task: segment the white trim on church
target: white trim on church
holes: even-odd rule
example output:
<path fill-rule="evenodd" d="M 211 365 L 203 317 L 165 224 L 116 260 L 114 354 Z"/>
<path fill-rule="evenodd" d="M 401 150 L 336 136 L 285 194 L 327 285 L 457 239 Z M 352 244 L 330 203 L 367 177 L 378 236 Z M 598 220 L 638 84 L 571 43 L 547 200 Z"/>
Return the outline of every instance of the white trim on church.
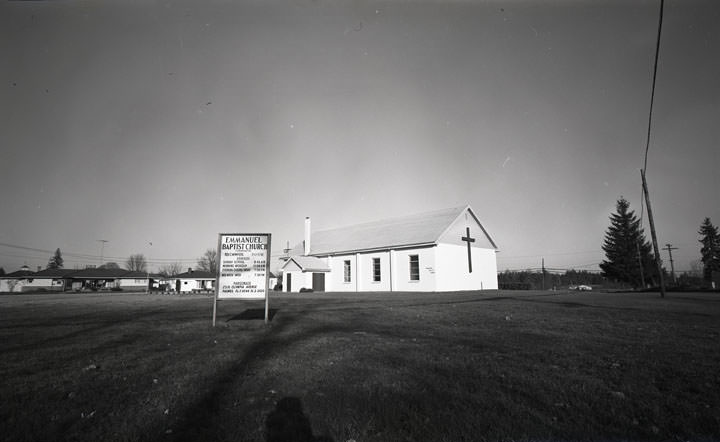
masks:
<path fill-rule="evenodd" d="M 311 232 L 309 217 L 305 225 L 305 240 L 294 248 L 283 266 L 283 289 L 287 292 L 297 292 L 302 290 L 362 292 L 367 291 L 438 291 L 498 289 L 496 255 L 497 247 L 469 206 L 465 206 L 335 229 Z"/>

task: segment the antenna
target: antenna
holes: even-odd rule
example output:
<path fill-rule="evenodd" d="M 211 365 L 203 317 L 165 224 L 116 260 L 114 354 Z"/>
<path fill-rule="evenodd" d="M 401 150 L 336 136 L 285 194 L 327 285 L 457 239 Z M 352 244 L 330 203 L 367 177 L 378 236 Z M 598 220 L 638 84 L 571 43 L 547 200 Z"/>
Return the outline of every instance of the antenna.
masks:
<path fill-rule="evenodd" d="M 101 267 L 103 265 L 104 253 L 104 249 L 105 243 L 110 242 L 107 240 L 103 239 L 99 239 L 95 241 L 102 243 L 101 244 L 100 259 L 100 263 Z"/>

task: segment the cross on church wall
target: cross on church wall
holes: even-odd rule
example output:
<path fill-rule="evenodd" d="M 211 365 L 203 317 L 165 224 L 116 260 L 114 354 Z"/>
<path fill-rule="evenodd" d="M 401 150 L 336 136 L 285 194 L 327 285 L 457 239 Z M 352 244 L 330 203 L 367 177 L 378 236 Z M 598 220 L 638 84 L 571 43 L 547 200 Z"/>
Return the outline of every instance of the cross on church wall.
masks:
<path fill-rule="evenodd" d="M 475 242 L 475 238 L 470 237 L 470 230 L 468 226 L 466 229 L 466 236 L 461 237 L 461 240 L 467 242 L 468 260 L 468 265 L 469 273 L 472 273 L 472 269 L 471 248 L 471 243 Z"/>

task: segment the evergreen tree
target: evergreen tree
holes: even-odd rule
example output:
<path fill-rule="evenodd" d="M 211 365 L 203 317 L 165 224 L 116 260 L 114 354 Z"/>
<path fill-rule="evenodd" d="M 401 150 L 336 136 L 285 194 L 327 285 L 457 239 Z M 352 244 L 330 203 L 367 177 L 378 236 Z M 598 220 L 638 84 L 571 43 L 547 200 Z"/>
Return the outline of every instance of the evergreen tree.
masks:
<path fill-rule="evenodd" d="M 657 266 L 651 251 L 651 246 L 645 237 L 639 221 L 635 216 L 634 211 L 629 210 L 629 202 L 622 197 L 617 201 L 616 208 L 617 212 L 610 215 L 611 224 L 606 233 L 602 248 L 606 255 L 606 259 L 600 264 L 603 276 L 615 281 L 628 283 L 635 287 L 640 285 L 641 274 L 638 259 L 638 245 L 643 268 L 645 280 L 642 285 L 653 281 L 657 275 Z"/>
<path fill-rule="evenodd" d="M 63 268 L 64 262 L 63 257 L 62 259 L 62 254 L 59 248 L 57 248 L 53 255 L 49 260 L 47 266 L 48 269 L 56 269 Z"/>
<path fill-rule="evenodd" d="M 720 271 L 720 234 L 717 227 L 712 224 L 710 218 L 705 218 L 698 233 L 701 237 L 699 241 L 702 245 L 701 252 L 701 260 L 703 264 L 703 278 L 707 281 L 711 280 L 713 271 Z"/>

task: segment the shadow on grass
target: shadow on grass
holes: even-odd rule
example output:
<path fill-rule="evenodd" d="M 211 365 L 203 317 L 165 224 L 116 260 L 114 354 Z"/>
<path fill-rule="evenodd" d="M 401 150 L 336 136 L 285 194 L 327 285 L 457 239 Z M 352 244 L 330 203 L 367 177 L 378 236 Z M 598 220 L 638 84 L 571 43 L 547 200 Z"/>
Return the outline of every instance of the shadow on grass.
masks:
<path fill-rule="evenodd" d="M 236 321 L 243 320 L 264 320 L 265 316 L 265 308 L 257 308 L 255 309 L 247 309 L 239 314 L 229 318 L 226 322 Z M 271 322 L 278 311 L 278 309 L 269 309 L 268 314 L 268 318 Z"/>
<path fill-rule="evenodd" d="M 80 329 L 71 332 L 57 335 L 43 340 L 15 346 L 10 348 L 2 349 L 3 353 L 7 353 L 41 349 L 60 342 L 74 339 L 80 336 L 86 336 L 90 334 L 115 328 L 124 324 L 134 323 L 140 320 L 158 315 L 162 311 L 158 310 L 154 310 L 146 312 L 110 319 L 95 318 L 88 322 L 87 315 L 81 315 L 63 318 L 53 318 L 46 323 L 29 323 L 26 325 L 21 324 L 19 327 L 35 328 L 42 327 L 75 326 Z"/>
<path fill-rule="evenodd" d="M 178 420 L 178 427 L 169 435 L 168 440 L 179 441 L 226 440 L 233 429 L 224 426 L 220 416 L 227 411 L 223 402 L 233 393 L 233 386 L 242 383 L 247 373 L 257 369 L 271 356 L 293 346 L 297 343 L 321 335 L 337 331 L 334 327 L 322 326 L 288 337 L 278 338 L 296 323 L 294 319 L 282 318 L 283 320 L 268 326 L 265 332 L 247 347 L 238 349 L 239 356 L 229 364 L 217 370 L 209 387 L 186 407 Z M 253 309 L 249 309 L 236 316 L 253 315 L 255 310 L 263 314 L 259 317 L 264 319 L 264 309 Z M 333 440 L 325 437 L 310 440 L 322 442 Z M 157 428 L 148 434 L 162 434 Z M 302 317 L 306 312 L 300 311 L 297 317 Z M 268 439 L 274 441 L 283 439 Z M 275 309 L 273 314 L 279 310 Z"/>
<path fill-rule="evenodd" d="M 333 439 L 325 436 L 314 436 L 309 419 L 305 414 L 302 407 L 302 402 L 297 397 L 284 397 L 278 401 L 274 410 L 268 414 L 265 423 L 265 438 L 266 442 L 333 442 Z"/>

